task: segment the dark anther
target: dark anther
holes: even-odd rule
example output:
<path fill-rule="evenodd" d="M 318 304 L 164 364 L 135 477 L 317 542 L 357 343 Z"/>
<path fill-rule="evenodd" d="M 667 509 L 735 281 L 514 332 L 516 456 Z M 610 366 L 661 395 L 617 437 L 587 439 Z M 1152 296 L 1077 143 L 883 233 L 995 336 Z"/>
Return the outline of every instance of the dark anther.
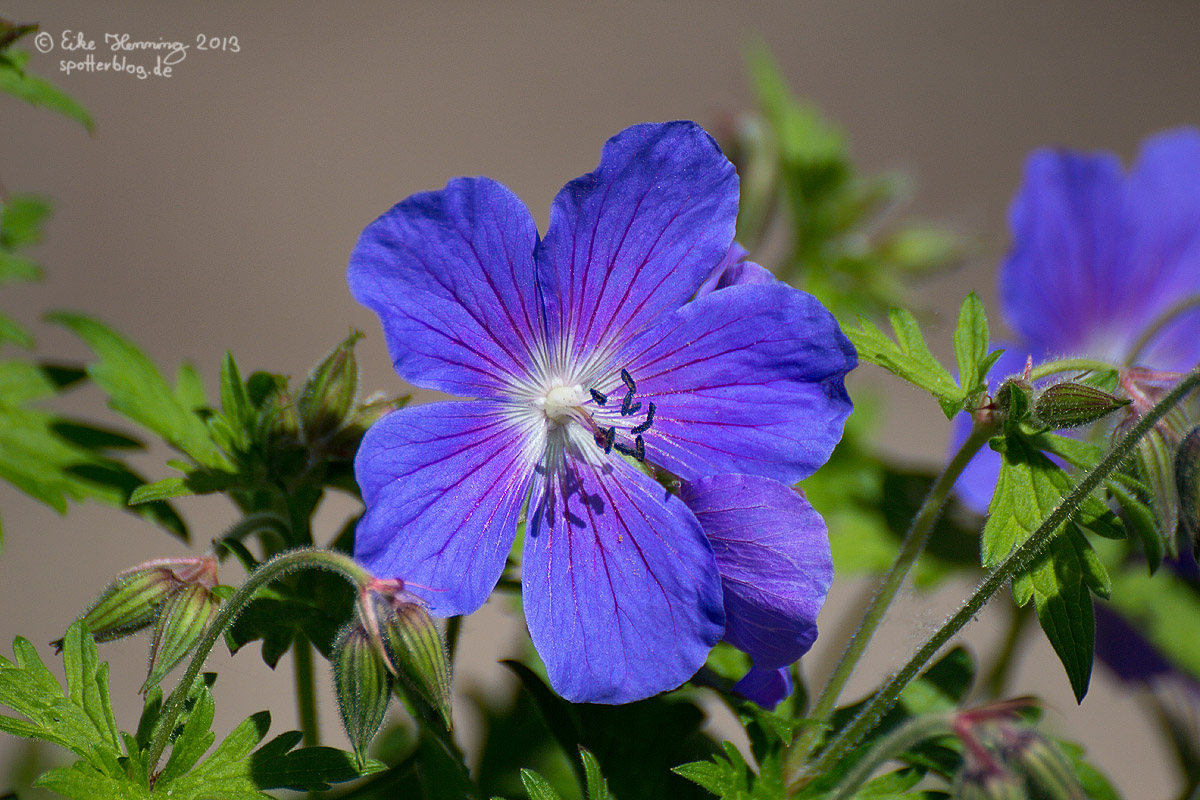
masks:
<path fill-rule="evenodd" d="M 634 458 L 639 461 L 644 461 L 645 457 L 645 446 L 643 437 L 639 435 L 635 439 L 633 448 L 617 442 L 614 446 L 621 453 Z"/>
<path fill-rule="evenodd" d="M 630 434 L 637 435 L 647 432 L 652 426 L 656 407 L 654 403 L 650 402 L 648 407 L 646 420 L 642 423 L 630 430 Z"/>
<path fill-rule="evenodd" d="M 603 393 L 595 389 L 589 389 L 592 400 L 601 406 L 606 404 L 608 397 Z"/>
<path fill-rule="evenodd" d="M 630 374 L 626 369 L 622 369 L 620 375 L 623 382 L 631 395 L 637 391 L 636 384 Z"/>
<path fill-rule="evenodd" d="M 615 442 L 616 431 L 615 427 L 609 427 L 604 433 L 604 450 L 606 454 L 610 454 Z"/>
<path fill-rule="evenodd" d="M 627 393 L 622 402 L 621 416 L 630 416 L 636 414 L 642 407 L 641 402 L 634 402 L 634 394 L 632 391 Z"/>

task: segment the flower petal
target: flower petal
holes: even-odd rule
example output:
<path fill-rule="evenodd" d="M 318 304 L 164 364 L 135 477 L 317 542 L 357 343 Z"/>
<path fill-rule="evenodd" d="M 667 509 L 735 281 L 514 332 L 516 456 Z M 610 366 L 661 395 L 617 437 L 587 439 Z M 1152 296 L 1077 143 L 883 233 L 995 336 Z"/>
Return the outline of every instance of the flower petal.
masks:
<path fill-rule="evenodd" d="M 723 475 L 683 483 L 680 496 L 696 516 L 713 547 L 721 577 L 726 615 L 725 640 L 752 656 L 756 667 L 768 670 L 789 665 L 807 652 L 817 636 L 817 617 L 833 579 L 833 565 L 825 523 L 802 494 L 772 480 L 748 475 Z"/>
<path fill-rule="evenodd" d="M 630 345 L 615 363 L 626 366 L 636 383 L 638 401 L 655 404 L 656 416 L 644 439 L 648 459 L 687 480 L 711 474 L 733 473 L 762 475 L 789 484 L 809 475 L 825 462 L 841 436 L 843 424 L 853 407 L 844 387 L 844 375 L 858 364 L 855 351 L 830 313 L 813 297 L 780 283 L 729 287 L 682 307 Z M 601 381 L 601 391 L 621 391 L 618 375 Z"/>
<path fill-rule="evenodd" d="M 724 623 L 720 582 L 713 553 L 697 521 L 683 503 L 619 458 L 593 465 L 576 452 L 567 457 L 542 491 L 535 488 L 523 558 L 523 603 L 532 641 L 546 665 L 551 685 L 562 697 L 575 702 L 620 703 L 641 699 L 676 687 L 696 672 L 722 634 Z"/>
<path fill-rule="evenodd" d="M 1006 317 L 1028 342 L 1037 359 L 1048 354 L 1083 353 L 1100 358 L 1121 358 L 1138 331 L 1129 324 L 1130 299 L 1141 296 L 1140 278 L 1128 268 L 1132 224 L 1126 213 L 1126 186 L 1119 160 L 1110 154 L 1084 154 L 1044 149 L 1033 154 L 1027 162 L 1024 181 L 1010 209 L 1010 224 L 1014 239 L 1013 248 L 1000 273 L 1000 287 Z"/>
<path fill-rule="evenodd" d="M 1159 134 L 1146 140 L 1129 178 L 1130 213 L 1136 224 L 1136 237 L 1129 271 L 1137 276 L 1142 294 L 1139 304 L 1141 316 L 1135 332 L 1141 333 L 1181 301 L 1196 298 L 1200 291 L 1200 131 L 1194 128 L 1180 128 Z M 1159 369 L 1186 371 L 1200 361 L 1200 309 L 1193 309 L 1165 327 L 1137 359 L 1139 363 Z"/>
<path fill-rule="evenodd" d="M 772 283 L 776 281 L 775 275 L 759 264 L 746 260 L 748 253 L 745 249 L 735 242 L 731 246 L 726 256 L 718 266 L 714 269 L 697 290 L 695 299 L 699 299 L 717 290 L 736 285 L 762 283 Z"/>
<path fill-rule="evenodd" d="M 545 349 L 533 255 L 538 239 L 535 223 L 523 203 L 505 187 L 487 178 L 456 178 L 440 191 L 413 195 L 388 211 L 365 229 L 350 259 L 348 279 L 354 298 L 379 314 L 397 373 L 416 385 L 468 397 L 503 395 L 531 372 L 534 354 Z"/>
<path fill-rule="evenodd" d="M 356 527 L 355 556 L 378 577 L 402 579 L 439 617 L 470 613 L 483 604 L 501 574 L 529 488 L 541 443 L 538 429 L 500 405 L 485 401 L 436 403 L 390 413 L 368 430 L 355 460 L 355 471 L 368 510 Z"/>
<path fill-rule="evenodd" d="M 733 687 L 733 692 L 751 701 L 768 710 L 773 710 L 784 699 L 791 694 L 793 687 L 788 668 L 768 670 L 754 666 Z"/>
<path fill-rule="evenodd" d="M 711 137 L 693 122 L 642 124 L 624 130 L 606 142 L 598 169 L 567 184 L 553 202 L 548 231 L 537 252 L 538 271 L 548 289 L 547 314 L 551 321 L 552 339 L 566 348 L 560 366 L 581 363 L 598 351 L 610 354 L 617 346 L 685 302 L 726 254 L 733 239 L 738 200 L 737 174 Z"/>

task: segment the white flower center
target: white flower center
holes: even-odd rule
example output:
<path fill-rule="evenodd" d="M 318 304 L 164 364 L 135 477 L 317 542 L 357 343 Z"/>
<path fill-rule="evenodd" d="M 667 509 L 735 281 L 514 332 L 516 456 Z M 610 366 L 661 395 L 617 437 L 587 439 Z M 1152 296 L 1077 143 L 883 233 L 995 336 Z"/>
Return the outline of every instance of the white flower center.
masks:
<path fill-rule="evenodd" d="M 545 396 L 536 400 L 534 404 L 542 410 L 547 420 L 560 424 L 566 424 L 574 415 L 574 410 L 586 402 L 587 397 L 581 385 L 557 386 L 550 389 Z"/>

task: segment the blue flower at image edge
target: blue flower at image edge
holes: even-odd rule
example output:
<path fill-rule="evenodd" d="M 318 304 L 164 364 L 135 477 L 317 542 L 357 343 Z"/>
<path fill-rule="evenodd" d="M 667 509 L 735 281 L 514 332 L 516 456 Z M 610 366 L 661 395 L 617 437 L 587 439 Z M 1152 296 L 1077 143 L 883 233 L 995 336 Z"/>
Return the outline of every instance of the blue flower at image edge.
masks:
<path fill-rule="evenodd" d="M 355 556 L 378 576 L 401 578 L 440 616 L 467 614 L 482 606 L 503 571 L 523 511 L 527 519 L 522 560 L 522 594 L 528 628 L 555 690 L 571 701 L 623 703 L 676 687 L 691 676 L 722 637 L 751 655 L 758 670 L 776 671 L 808 651 L 833 573 L 824 522 L 791 486 L 825 463 L 852 408 L 842 382 L 857 356 L 831 315 L 811 296 L 776 282 L 732 246 L 739 188 L 735 171 L 711 138 L 693 122 L 635 125 L 607 142 L 598 169 L 567 184 L 553 202 L 547 234 L 541 239 L 529 211 L 506 187 L 486 178 L 455 178 L 442 190 L 408 197 L 366 228 L 350 260 L 348 279 L 355 298 L 378 313 L 397 373 L 417 386 L 475 399 L 438 403 L 392 412 L 368 431 L 354 465 L 367 509 L 356 530 Z M 650 465 L 683 481 L 676 495 L 645 471 Z"/>
<path fill-rule="evenodd" d="M 1182 302 L 1200 296 L 1200 131 L 1184 127 L 1148 138 L 1128 175 L 1115 155 L 1054 149 L 1037 150 L 1027 161 L 1024 180 L 1009 210 L 1014 245 L 998 276 L 1003 315 L 1018 338 L 1000 345 L 1007 350 L 990 373 L 993 388 L 998 380 L 1021 371 L 1028 355 L 1038 362 L 1054 357 L 1092 357 L 1122 364 L 1129 361 L 1158 370 L 1187 371 L 1200 362 L 1200 306 L 1174 315 L 1135 353 L 1143 336 Z M 955 487 L 971 508 L 985 513 L 999 474 L 1000 456 L 987 449 L 975 457 Z M 956 446 L 965 438 L 971 422 L 961 414 L 955 429 Z"/>

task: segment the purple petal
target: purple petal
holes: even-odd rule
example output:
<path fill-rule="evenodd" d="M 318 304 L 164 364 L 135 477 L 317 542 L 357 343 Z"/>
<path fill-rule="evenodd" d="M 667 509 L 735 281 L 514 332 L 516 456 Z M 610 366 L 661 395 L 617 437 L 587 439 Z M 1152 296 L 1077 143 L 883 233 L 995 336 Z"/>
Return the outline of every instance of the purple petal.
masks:
<path fill-rule="evenodd" d="M 1006 316 L 1036 354 L 1084 353 L 1097 357 L 1121 358 L 1137 331 L 1127 323 L 1130 299 L 1139 295 L 1139 278 L 1128 269 L 1131 224 L 1125 212 L 1125 185 L 1119 160 L 1109 154 L 1090 155 L 1046 150 L 1035 153 L 1027 162 L 1024 182 L 1010 210 L 1010 222 L 1014 239 L 1013 248 L 1000 274 L 1001 292 Z"/>
<path fill-rule="evenodd" d="M 553 474 L 543 493 L 535 488 L 523 558 L 523 603 L 532 640 L 547 668 L 551 685 L 562 697 L 575 702 L 620 703 L 641 699 L 674 688 L 694 674 L 722 634 L 724 623 L 720 582 L 713 553 L 697 521 L 680 500 L 664 491 L 660 485 L 617 458 L 596 466 L 571 453 Z"/>
<path fill-rule="evenodd" d="M 397 373 L 415 385 L 468 397 L 500 395 L 530 372 L 531 354 L 545 349 L 533 255 L 538 239 L 536 227 L 525 205 L 503 185 L 485 178 L 456 178 L 441 191 L 416 194 L 399 203 L 365 229 L 351 257 L 347 280 L 356 299 L 379 314 Z"/>
<path fill-rule="evenodd" d="M 1200 295 L 1200 132 L 1193 128 L 1181 128 L 1159 134 L 1146 140 L 1129 178 L 1130 214 L 1137 226 L 1130 266 L 1139 283 L 1139 334 L 1180 301 Z M 1160 369 L 1186 371 L 1200 361 L 1200 310 L 1192 310 L 1167 327 L 1137 359 L 1139 363 Z"/>
<path fill-rule="evenodd" d="M 511 418 L 500 405 L 484 401 L 438 403 L 392 412 L 369 429 L 356 456 L 355 471 L 368 510 L 356 527 L 355 557 L 377 576 L 401 579 L 430 605 L 430 611 L 442 617 L 470 613 L 482 605 L 499 578 L 515 535 L 519 514 L 527 496 L 539 444 L 519 418 Z"/>
<path fill-rule="evenodd" d="M 721 578 L 726 616 L 725 640 L 752 657 L 756 666 L 768 670 L 790 665 L 808 651 L 817 635 L 817 617 L 833 579 L 833 566 L 825 522 L 801 494 L 773 480 L 748 475 L 722 475 L 683 483 L 680 496 L 698 519 L 713 548 Z"/>
<path fill-rule="evenodd" d="M 734 685 L 733 692 L 769 710 L 773 710 L 780 702 L 791 694 L 793 687 L 791 677 L 787 668 L 768 670 L 755 666 L 750 669 L 745 676 Z"/>
<path fill-rule="evenodd" d="M 749 253 L 735 241 L 731 246 L 726 256 L 705 280 L 696 292 L 695 299 L 699 299 L 717 290 L 726 288 L 733 285 L 767 283 L 774 283 L 777 279 L 769 270 L 753 262 L 745 260 Z"/>
<path fill-rule="evenodd" d="M 547 315 L 551 318 L 552 341 L 563 341 L 571 348 L 570 363 L 578 363 L 597 350 L 610 351 L 688 300 L 730 248 L 737 210 L 738 184 L 735 170 L 709 135 L 693 122 L 642 124 L 626 129 L 606 142 L 598 169 L 565 185 L 552 205 L 548 231 L 537 252 L 538 268 L 548 289 Z"/>
<path fill-rule="evenodd" d="M 852 406 L 843 384 L 845 374 L 857 365 L 856 353 L 830 313 L 812 296 L 780 284 L 729 287 L 678 309 L 626 349 L 617 364 L 626 365 L 636 383 L 638 401 L 655 403 L 656 417 L 644 437 L 648 459 L 687 480 L 720 473 L 758 474 L 790 484 L 812 473 L 829 458 Z M 601 391 L 620 390 L 616 375 L 602 383 Z"/>
<path fill-rule="evenodd" d="M 1183 678 L 1186 674 L 1175 668 L 1159 649 L 1140 633 L 1138 627 L 1107 603 L 1099 602 L 1094 604 L 1096 621 L 1095 638 L 1095 655 L 1112 670 L 1121 681 L 1149 683 L 1164 676 L 1177 675 Z"/>

